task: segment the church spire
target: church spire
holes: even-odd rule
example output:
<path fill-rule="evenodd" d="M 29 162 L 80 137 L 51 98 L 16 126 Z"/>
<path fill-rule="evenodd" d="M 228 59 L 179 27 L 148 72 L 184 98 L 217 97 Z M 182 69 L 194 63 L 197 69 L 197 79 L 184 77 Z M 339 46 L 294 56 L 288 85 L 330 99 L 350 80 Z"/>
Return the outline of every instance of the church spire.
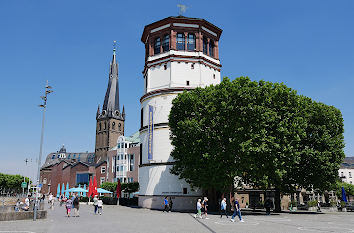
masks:
<path fill-rule="evenodd" d="M 114 41 L 114 44 L 112 61 L 110 64 L 109 80 L 107 89 L 102 110 L 107 112 L 105 113 L 109 116 L 116 116 L 120 115 L 119 94 L 118 70 L 118 65 L 116 59 L 116 41 Z"/>

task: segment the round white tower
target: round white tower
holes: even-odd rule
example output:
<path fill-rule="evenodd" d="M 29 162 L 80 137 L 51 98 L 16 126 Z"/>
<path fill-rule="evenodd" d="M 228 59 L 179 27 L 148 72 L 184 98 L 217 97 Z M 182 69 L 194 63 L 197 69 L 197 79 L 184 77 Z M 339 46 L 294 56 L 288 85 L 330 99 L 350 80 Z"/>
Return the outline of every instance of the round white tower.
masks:
<path fill-rule="evenodd" d="M 141 126 L 140 130 L 141 154 L 139 173 L 140 190 L 139 195 L 139 207 L 162 209 L 162 201 L 165 196 L 172 197 L 174 210 L 185 210 L 194 209 L 196 198 L 202 194 L 201 190 L 194 190 L 184 181 L 169 172 L 173 164 L 173 159 L 170 155 L 172 148 L 169 137 L 168 117 L 172 106 L 172 101 L 181 91 L 220 83 L 220 71 L 221 65 L 219 59 L 218 43 L 222 30 L 204 19 L 179 17 L 169 17 L 145 26 L 141 40 L 145 45 L 145 63 L 143 74 L 145 83 L 144 94 L 141 98 Z"/>

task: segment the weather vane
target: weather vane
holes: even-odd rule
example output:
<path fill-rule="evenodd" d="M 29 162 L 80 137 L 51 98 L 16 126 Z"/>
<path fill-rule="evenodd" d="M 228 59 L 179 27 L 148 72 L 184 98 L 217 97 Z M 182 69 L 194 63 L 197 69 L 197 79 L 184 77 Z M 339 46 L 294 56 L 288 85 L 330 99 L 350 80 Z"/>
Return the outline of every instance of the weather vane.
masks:
<path fill-rule="evenodd" d="M 116 51 L 117 45 L 117 43 L 114 39 L 113 44 L 113 51 Z"/>
<path fill-rule="evenodd" d="M 178 4 L 177 6 L 179 9 L 179 16 L 183 16 L 181 15 L 184 14 L 186 11 L 188 7 L 187 6 L 182 4 Z"/>

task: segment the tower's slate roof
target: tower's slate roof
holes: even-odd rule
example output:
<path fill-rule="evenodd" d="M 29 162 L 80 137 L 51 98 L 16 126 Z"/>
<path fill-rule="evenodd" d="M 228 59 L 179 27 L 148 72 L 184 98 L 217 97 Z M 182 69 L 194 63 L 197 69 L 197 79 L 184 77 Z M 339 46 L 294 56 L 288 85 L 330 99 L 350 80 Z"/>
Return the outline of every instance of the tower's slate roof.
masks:
<path fill-rule="evenodd" d="M 59 151 L 52 153 L 48 154 L 44 163 L 42 167 L 43 168 L 49 167 L 62 161 L 64 161 L 70 164 L 76 163 L 77 162 L 81 162 L 86 164 L 90 166 L 95 164 L 94 160 L 95 154 L 91 152 L 66 152 L 66 150 L 63 145 L 63 147 Z"/>
<path fill-rule="evenodd" d="M 125 116 L 124 107 L 123 105 L 123 112 L 120 111 L 119 94 L 119 89 L 118 68 L 118 64 L 117 62 L 115 48 L 113 51 L 113 55 L 112 60 L 110 64 L 110 68 L 109 75 L 108 85 L 104 101 L 102 108 L 102 113 L 99 108 L 98 106 L 98 108 L 96 117 L 97 119 L 102 118 L 115 118 L 124 120 Z"/>

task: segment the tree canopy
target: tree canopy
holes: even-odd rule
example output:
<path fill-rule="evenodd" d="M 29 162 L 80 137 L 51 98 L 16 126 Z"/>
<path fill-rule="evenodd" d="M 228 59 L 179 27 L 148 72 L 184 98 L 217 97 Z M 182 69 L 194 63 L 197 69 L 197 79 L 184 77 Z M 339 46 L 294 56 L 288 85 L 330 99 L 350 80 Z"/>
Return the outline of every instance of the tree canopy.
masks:
<path fill-rule="evenodd" d="M 1 191 L 6 192 L 14 192 L 19 193 L 17 192 L 22 192 L 21 184 L 24 180 L 24 177 L 20 175 L 13 175 L 0 173 L 0 187 Z M 28 185 L 29 179 L 30 178 L 26 177 L 25 176 L 25 180 L 27 183 Z"/>
<path fill-rule="evenodd" d="M 246 77 L 241 77 L 231 81 L 226 77 L 219 85 L 182 92 L 173 100 L 173 104 L 169 117 L 169 124 L 171 131 L 171 141 L 174 148 L 171 154 L 175 161 L 171 172 L 186 180 L 190 185 L 207 189 L 214 188 L 224 191 L 234 184 L 235 177 L 239 177 L 243 182 L 258 188 L 266 189 L 271 188 L 284 192 L 291 192 L 300 187 L 306 188 L 327 189 L 336 181 L 339 166 L 344 156 L 343 118 L 340 111 L 334 107 L 314 101 L 307 97 L 299 95 L 296 91 L 281 83 L 274 83 L 262 81 L 252 81 Z"/>

